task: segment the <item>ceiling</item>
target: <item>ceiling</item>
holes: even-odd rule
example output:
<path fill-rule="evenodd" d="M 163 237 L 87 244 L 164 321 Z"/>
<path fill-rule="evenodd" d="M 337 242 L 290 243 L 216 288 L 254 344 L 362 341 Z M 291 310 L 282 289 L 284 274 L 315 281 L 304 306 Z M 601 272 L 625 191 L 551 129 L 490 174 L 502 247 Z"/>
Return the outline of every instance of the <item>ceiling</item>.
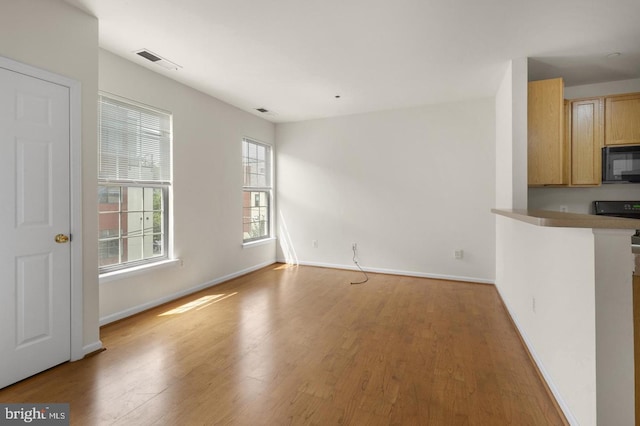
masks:
<path fill-rule="evenodd" d="M 567 86 L 635 78 L 640 78 L 640 1 L 636 0 L 392 0 L 65 0 L 99 19 L 99 41 L 102 48 L 273 122 L 288 122 L 493 96 L 510 58 L 530 57 L 530 80 L 563 76 Z M 179 70 L 167 70 L 133 53 L 144 48 L 179 65 Z M 259 113 L 255 108 L 266 108 L 268 113 Z M 611 52 L 620 52 L 619 56 L 607 57 Z"/>

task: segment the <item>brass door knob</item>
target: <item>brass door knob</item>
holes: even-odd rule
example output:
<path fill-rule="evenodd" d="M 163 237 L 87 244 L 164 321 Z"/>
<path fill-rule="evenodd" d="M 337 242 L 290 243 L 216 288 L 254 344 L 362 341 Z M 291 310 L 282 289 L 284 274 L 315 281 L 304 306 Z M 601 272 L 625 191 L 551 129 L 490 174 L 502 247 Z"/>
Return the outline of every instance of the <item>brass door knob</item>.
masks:
<path fill-rule="evenodd" d="M 69 237 L 67 235 L 61 234 L 57 234 L 55 237 L 55 242 L 58 243 L 66 243 L 69 241 Z"/>

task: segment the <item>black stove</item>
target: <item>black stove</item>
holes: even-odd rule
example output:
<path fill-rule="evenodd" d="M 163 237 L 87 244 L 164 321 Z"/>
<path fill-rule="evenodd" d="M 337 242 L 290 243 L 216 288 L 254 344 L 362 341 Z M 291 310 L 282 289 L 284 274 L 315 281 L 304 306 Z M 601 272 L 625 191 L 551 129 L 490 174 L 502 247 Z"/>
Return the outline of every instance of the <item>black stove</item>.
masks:
<path fill-rule="evenodd" d="M 599 215 L 637 219 L 640 219 L 640 201 L 594 201 L 593 203 L 594 209 L 594 214 Z M 640 254 L 640 230 L 636 230 L 636 233 L 631 238 L 632 253 Z"/>
<path fill-rule="evenodd" d="M 627 218 L 640 219 L 640 201 L 594 201 L 593 204 L 594 210 L 594 214 L 599 215 Z"/>

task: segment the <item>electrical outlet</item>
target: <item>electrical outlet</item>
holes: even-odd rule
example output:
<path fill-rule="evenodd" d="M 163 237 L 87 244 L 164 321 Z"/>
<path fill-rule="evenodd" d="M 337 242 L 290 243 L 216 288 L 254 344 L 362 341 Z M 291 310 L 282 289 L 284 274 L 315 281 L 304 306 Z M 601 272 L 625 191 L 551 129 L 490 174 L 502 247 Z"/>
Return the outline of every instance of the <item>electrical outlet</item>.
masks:
<path fill-rule="evenodd" d="M 312 247 L 314 248 L 318 248 L 318 240 L 312 240 Z"/>
<path fill-rule="evenodd" d="M 533 313 L 536 313 L 536 301 L 535 297 L 532 297 L 532 309 Z"/>
<path fill-rule="evenodd" d="M 353 251 L 357 250 L 357 244 L 358 243 L 354 242 L 352 244 L 352 250 L 355 250 Z"/>
<path fill-rule="evenodd" d="M 461 259 L 463 258 L 464 252 L 462 249 L 457 249 L 454 251 L 454 255 L 455 259 Z"/>

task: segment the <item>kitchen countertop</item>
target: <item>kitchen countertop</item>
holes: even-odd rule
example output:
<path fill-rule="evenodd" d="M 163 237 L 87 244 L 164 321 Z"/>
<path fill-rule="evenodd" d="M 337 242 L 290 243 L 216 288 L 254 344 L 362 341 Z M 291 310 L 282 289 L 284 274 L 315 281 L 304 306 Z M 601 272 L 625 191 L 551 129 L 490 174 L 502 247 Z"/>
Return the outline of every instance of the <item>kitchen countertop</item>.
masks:
<path fill-rule="evenodd" d="M 551 227 L 590 228 L 621 229 L 640 229 L 640 219 L 634 219 L 604 216 L 553 211 L 541 210 L 511 209 L 492 209 L 491 211 L 496 214 L 538 226 Z"/>

